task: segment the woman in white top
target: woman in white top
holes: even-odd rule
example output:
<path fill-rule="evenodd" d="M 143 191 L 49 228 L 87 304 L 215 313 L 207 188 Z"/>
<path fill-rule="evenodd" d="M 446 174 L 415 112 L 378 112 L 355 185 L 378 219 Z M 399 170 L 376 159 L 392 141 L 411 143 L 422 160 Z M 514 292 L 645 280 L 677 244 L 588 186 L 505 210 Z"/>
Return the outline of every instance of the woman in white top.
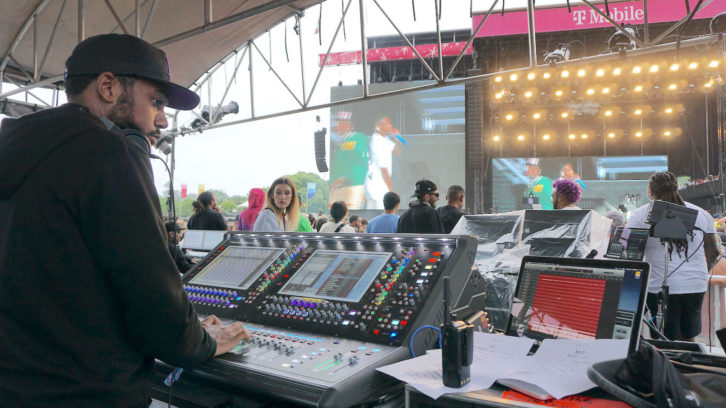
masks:
<path fill-rule="evenodd" d="M 254 232 L 271 232 L 296 231 L 300 220 L 300 214 L 295 185 L 289 178 L 281 177 L 274 181 L 267 194 L 266 206 L 259 214 L 253 228 Z"/>
<path fill-rule="evenodd" d="M 321 227 L 319 232 L 325 232 L 334 233 L 338 232 L 345 233 L 352 233 L 356 232 L 354 228 L 344 223 L 345 216 L 347 215 L 347 206 L 344 201 L 337 201 L 332 204 L 330 210 L 332 221 L 326 223 Z"/>
<path fill-rule="evenodd" d="M 704 210 L 683 200 L 677 190 L 678 186 L 675 175 L 671 172 L 658 172 L 649 177 L 648 195 L 651 200 L 660 200 L 684 206 L 698 211 L 694 231 L 684 240 L 678 240 L 669 244 L 668 277 L 669 294 L 666 308 L 664 334 L 671 340 L 679 340 L 692 341 L 701 332 L 701 307 L 707 286 L 708 272 L 720 256 L 720 251 L 713 218 Z M 664 278 L 665 262 L 665 248 L 658 238 L 648 238 L 644 260 L 651 264 L 648 289 L 647 306 L 653 316 L 657 313 L 657 295 L 661 290 Z M 632 212 L 626 224 L 628 228 L 651 228 L 645 221 L 650 204 L 646 204 Z"/>
<path fill-rule="evenodd" d="M 566 179 L 558 179 L 553 183 L 552 198 L 553 208 L 563 210 L 580 210 L 581 208 L 575 205 L 579 200 L 581 196 L 580 187 L 573 181 Z"/>

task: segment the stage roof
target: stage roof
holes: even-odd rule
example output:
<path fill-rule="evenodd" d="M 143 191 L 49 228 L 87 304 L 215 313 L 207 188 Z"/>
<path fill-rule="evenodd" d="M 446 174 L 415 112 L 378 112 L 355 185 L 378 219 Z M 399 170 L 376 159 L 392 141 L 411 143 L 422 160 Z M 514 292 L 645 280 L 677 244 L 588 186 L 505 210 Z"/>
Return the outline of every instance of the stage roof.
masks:
<path fill-rule="evenodd" d="M 185 86 L 190 86 L 207 70 L 248 40 L 253 39 L 287 18 L 323 0 L 206 0 L 34 0 L 30 1 L 0 0 L 0 73 L 4 62 L 7 66 L 5 74 L 26 84 L 63 74 L 65 61 L 78 41 L 79 5 L 82 5 L 85 38 L 102 33 L 135 33 L 165 50 L 169 60 L 172 80 Z M 26 76 L 18 68 L 25 70 Z M 27 76 L 36 77 L 32 81 Z M 33 25 L 34 14 L 37 20 Z"/>

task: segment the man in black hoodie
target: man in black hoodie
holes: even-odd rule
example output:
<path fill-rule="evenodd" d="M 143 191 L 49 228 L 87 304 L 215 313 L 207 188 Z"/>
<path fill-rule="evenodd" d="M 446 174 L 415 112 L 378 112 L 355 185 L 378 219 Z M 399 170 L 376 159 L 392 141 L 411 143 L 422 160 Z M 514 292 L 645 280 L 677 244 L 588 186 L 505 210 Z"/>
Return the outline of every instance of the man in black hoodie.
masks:
<path fill-rule="evenodd" d="M 227 351 L 248 335 L 240 323 L 226 326 L 213 315 L 200 322 L 183 289 L 179 274 L 167 247 L 166 234 L 146 152 L 118 129 L 129 128 L 153 141 L 167 124 L 163 108 L 191 109 L 199 103 L 198 96 L 169 80 L 165 53 L 136 37 L 112 34 L 92 37 L 80 43 L 66 62 L 66 90 L 70 104 L 15 119 L 5 119 L 0 128 L 0 298 L 0 405 L 32 407 L 132 407 L 149 405 L 149 385 L 155 357 L 176 366 L 189 367 Z"/>
<path fill-rule="evenodd" d="M 439 193 L 436 184 L 429 180 L 424 179 L 416 182 L 416 189 L 414 195 L 417 198 L 409 203 L 409 209 L 399 218 L 397 233 L 443 233 L 443 228 L 438 214 L 435 209 L 436 202 L 439 198 Z"/>

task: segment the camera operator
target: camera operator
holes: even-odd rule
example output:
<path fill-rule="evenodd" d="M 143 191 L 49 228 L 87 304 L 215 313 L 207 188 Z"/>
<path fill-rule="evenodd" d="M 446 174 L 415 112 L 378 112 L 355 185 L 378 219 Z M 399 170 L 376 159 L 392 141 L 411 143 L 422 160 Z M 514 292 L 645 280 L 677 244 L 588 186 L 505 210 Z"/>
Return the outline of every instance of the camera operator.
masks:
<path fill-rule="evenodd" d="M 693 233 L 686 240 L 672 240 L 668 243 L 669 249 L 668 275 L 669 293 L 665 318 L 664 334 L 671 340 L 692 341 L 701 331 L 701 308 L 707 287 L 708 272 L 718 260 L 720 256 L 719 238 L 716 234 L 714 219 L 704 209 L 684 201 L 677 190 L 678 186 L 675 175 L 671 172 L 657 172 L 649 177 L 648 193 L 650 200 L 660 200 L 684 206 L 699 211 Z M 645 259 L 651 266 L 647 300 L 647 306 L 654 317 L 657 311 L 657 295 L 661 290 L 664 278 L 665 262 L 665 248 L 658 238 L 649 238 L 646 246 Z M 628 228 L 651 228 L 645 221 L 650 203 L 633 211 L 627 222 Z"/>

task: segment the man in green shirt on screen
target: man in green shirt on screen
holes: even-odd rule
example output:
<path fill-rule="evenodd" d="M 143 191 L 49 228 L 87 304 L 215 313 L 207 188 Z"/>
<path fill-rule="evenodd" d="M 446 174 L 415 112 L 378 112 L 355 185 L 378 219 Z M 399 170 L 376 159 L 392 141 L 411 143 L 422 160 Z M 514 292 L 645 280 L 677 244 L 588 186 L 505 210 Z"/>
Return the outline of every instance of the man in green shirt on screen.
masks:
<path fill-rule="evenodd" d="M 344 201 L 348 208 L 363 209 L 365 202 L 364 182 L 368 171 L 369 155 L 369 145 L 368 138 L 365 134 L 355 131 L 351 119 L 353 115 L 349 112 L 335 112 L 334 117 L 335 122 L 333 132 L 339 141 L 337 147 L 332 153 L 331 170 L 330 202 Z"/>
<path fill-rule="evenodd" d="M 541 205 L 541 209 L 553 209 L 553 205 L 551 200 L 552 184 L 553 182 L 551 178 L 541 175 L 541 169 L 539 166 L 539 158 L 528 158 L 526 164 L 526 174 L 529 178 L 530 182 L 525 192 L 525 198 L 537 198 L 538 205 Z"/>

